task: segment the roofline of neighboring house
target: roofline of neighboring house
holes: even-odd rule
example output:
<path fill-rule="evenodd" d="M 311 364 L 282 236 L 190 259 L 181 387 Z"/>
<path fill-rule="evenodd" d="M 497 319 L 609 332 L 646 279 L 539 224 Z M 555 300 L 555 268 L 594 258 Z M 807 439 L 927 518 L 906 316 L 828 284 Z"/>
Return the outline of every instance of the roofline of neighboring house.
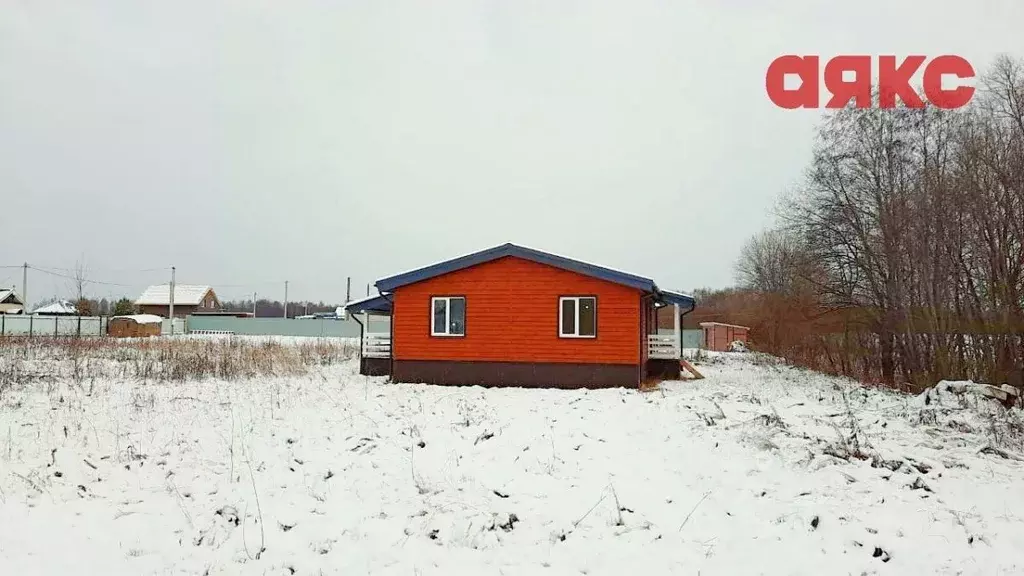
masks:
<path fill-rule="evenodd" d="M 705 327 L 718 326 L 736 328 L 750 330 L 750 327 L 732 324 L 723 323 L 717 322 L 701 322 L 698 326 Z"/>
<path fill-rule="evenodd" d="M 206 289 L 200 298 L 195 302 L 175 301 L 175 305 L 188 306 L 198 306 L 206 297 L 211 292 L 213 292 L 213 287 L 209 285 L 188 285 L 182 284 L 180 285 L 176 285 L 176 293 L 178 286 L 192 286 L 205 287 Z M 144 301 L 140 299 L 134 301 L 133 303 L 138 306 L 169 306 L 171 302 Z M 147 291 L 154 286 L 150 286 L 145 290 Z"/>
<path fill-rule="evenodd" d="M 23 299 L 16 289 L 2 289 L 0 292 L 0 301 L 5 300 L 8 296 L 13 295 L 17 301 L 17 304 L 24 306 L 24 302 Z"/>

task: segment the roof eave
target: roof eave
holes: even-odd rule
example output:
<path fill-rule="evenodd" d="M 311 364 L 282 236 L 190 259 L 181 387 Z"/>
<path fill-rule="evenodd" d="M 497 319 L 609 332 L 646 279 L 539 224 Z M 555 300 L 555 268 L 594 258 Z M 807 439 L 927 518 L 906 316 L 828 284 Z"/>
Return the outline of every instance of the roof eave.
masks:
<path fill-rule="evenodd" d="M 656 290 L 656 301 L 666 304 L 674 304 L 695 309 L 696 301 L 694 297 L 681 293 L 670 291 Z"/>
<path fill-rule="evenodd" d="M 350 302 L 344 306 L 346 313 L 351 314 L 364 313 L 362 312 L 382 314 L 390 314 L 392 309 L 390 300 L 386 295 L 382 295 L 373 296 Z"/>

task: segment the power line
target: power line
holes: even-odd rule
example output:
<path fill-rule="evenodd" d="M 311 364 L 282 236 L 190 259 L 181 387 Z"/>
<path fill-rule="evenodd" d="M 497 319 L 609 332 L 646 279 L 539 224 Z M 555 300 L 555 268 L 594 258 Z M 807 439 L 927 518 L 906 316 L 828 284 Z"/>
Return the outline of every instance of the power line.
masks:
<path fill-rule="evenodd" d="M 101 281 L 75 277 L 50 270 L 45 268 L 34 266 L 28 266 L 29 269 L 45 273 L 50 275 L 75 281 L 80 281 L 84 284 L 91 284 L 111 286 L 126 288 L 132 288 L 142 285 L 140 284 L 127 284 Z"/>
<path fill-rule="evenodd" d="M 207 283 L 206 284 L 215 288 L 241 288 L 274 285 L 280 285 L 286 282 L 284 279 L 279 281 L 272 281 L 238 284 L 229 284 Z"/>
<path fill-rule="evenodd" d="M 244 288 L 259 287 L 271 285 L 280 285 L 284 283 L 284 279 L 279 281 L 268 281 L 234 284 L 205 283 L 208 285 L 218 288 Z M 28 269 L 39 271 L 49 275 L 75 281 L 81 280 L 77 276 L 69 275 L 58 271 L 62 270 L 74 272 L 77 271 L 56 267 L 54 268 L 30 265 Z M 151 285 L 150 283 L 145 283 L 129 284 L 81 278 L 82 284 L 92 284 L 128 288 L 132 288 Z M 153 269 L 161 271 L 169 270 L 170 268 L 164 269 Z"/>
<path fill-rule="evenodd" d="M 167 284 L 167 282 L 156 282 L 148 281 L 136 283 L 117 282 L 108 280 L 89 279 L 87 275 L 98 270 L 103 270 L 110 273 L 119 272 L 112 269 L 92 269 L 86 266 L 76 269 L 57 266 L 48 266 L 23 264 L 21 265 L 6 265 L 0 266 L 0 270 L 34 270 L 55 278 L 59 278 L 84 285 L 102 286 L 130 290 L 134 290 L 154 285 Z M 230 290 L 245 289 L 251 290 L 259 288 L 261 292 L 265 292 L 268 286 L 281 287 L 286 280 L 263 280 L 251 282 L 221 284 L 203 281 L 203 284 L 219 289 L 225 289 Z M 172 267 L 162 267 L 158 268 L 121 269 L 120 272 L 127 273 L 143 273 L 166 272 L 170 271 Z"/>
<path fill-rule="evenodd" d="M 144 269 L 120 269 L 94 268 L 90 266 L 83 266 L 82 271 L 87 273 L 90 272 L 103 272 L 119 274 L 120 273 L 139 273 L 162 272 L 169 272 L 171 267 L 152 268 Z M 71 273 L 75 273 L 79 271 L 78 269 L 67 268 L 56 266 L 38 266 L 41 268 L 46 268 L 52 270 L 58 270 Z M 22 266 L 16 266 L 20 268 Z"/>

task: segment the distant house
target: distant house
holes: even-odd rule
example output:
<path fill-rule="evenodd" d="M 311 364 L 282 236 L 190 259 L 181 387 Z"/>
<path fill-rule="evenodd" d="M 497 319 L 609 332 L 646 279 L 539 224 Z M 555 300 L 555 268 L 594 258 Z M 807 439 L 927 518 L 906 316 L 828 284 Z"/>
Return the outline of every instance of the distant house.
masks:
<path fill-rule="evenodd" d="M 207 285 L 174 284 L 174 317 L 184 317 L 194 313 L 213 312 L 220 309 L 220 303 L 213 289 Z M 148 287 L 135 302 L 141 314 L 157 315 L 166 318 L 170 317 L 170 287 L 167 283 Z"/>
<path fill-rule="evenodd" d="M 78 314 L 78 310 L 74 303 L 66 300 L 60 300 L 35 309 L 32 313 L 36 315 L 55 316 L 73 316 Z"/>
<path fill-rule="evenodd" d="M 24 310 L 24 302 L 20 295 L 13 289 L 0 289 L 0 314 L 21 314 Z"/>

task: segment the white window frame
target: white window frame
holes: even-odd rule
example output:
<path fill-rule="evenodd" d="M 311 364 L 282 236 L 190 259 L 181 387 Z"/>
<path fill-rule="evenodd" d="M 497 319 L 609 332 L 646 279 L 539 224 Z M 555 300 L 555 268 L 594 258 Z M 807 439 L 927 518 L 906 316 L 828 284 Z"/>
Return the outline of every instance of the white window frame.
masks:
<path fill-rule="evenodd" d="M 465 337 L 466 323 L 465 313 L 466 309 L 465 296 L 432 296 L 430 303 L 430 324 L 431 336 L 436 337 Z M 462 300 L 464 313 L 463 326 L 463 333 L 459 334 L 454 334 L 449 332 L 451 326 L 450 309 L 451 300 Z M 445 304 L 445 332 L 436 332 L 435 327 L 434 318 L 435 302 L 444 300 Z"/>
<path fill-rule="evenodd" d="M 594 339 L 597 337 L 597 296 L 560 296 L 559 301 L 558 328 L 559 338 Z M 594 304 L 594 335 L 582 335 L 579 333 L 580 327 L 580 304 L 579 300 L 588 299 L 593 300 Z M 564 322 L 564 301 L 573 301 L 575 317 L 574 320 L 574 333 L 571 334 L 563 332 Z"/>

